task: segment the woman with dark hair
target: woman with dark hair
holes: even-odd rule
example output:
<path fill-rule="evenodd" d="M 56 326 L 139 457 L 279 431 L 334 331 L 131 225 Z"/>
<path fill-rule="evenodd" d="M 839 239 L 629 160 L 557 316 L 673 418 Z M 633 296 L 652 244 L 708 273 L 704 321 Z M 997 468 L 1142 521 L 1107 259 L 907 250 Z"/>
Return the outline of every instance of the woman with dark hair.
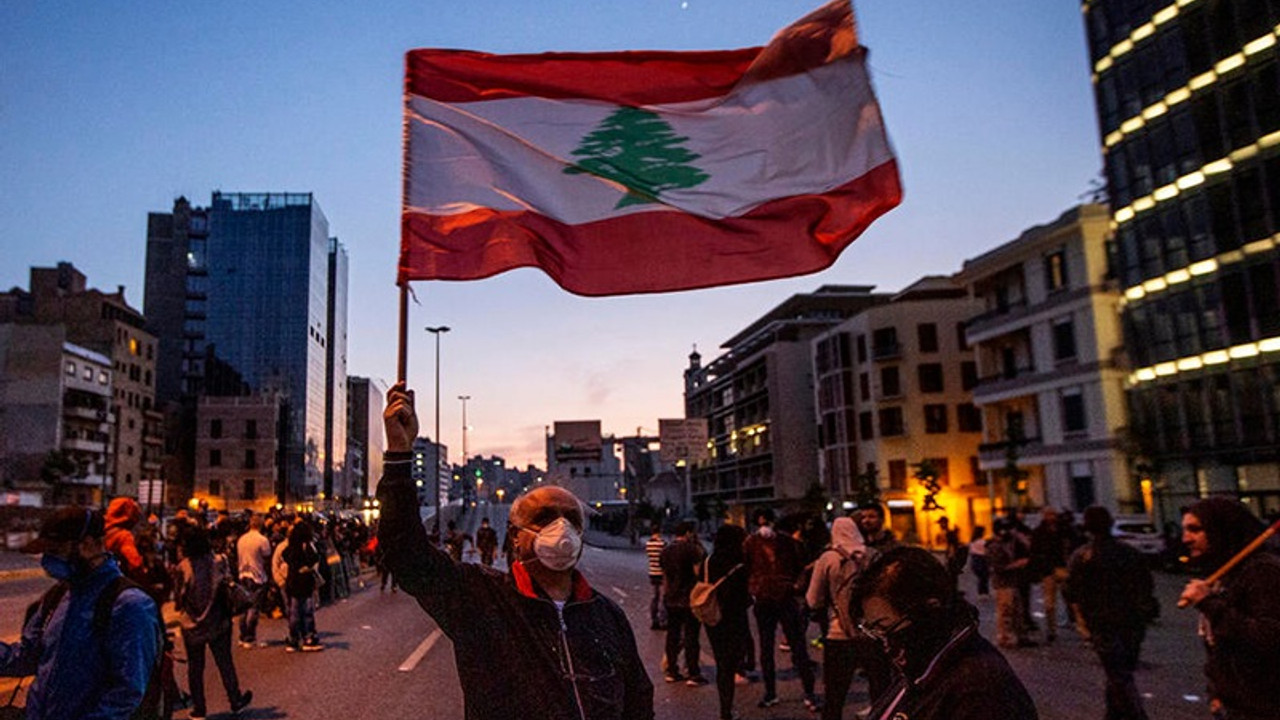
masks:
<path fill-rule="evenodd" d="M 290 531 L 287 546 L 281 556 L 287 568 L 287 575 L 284 589 L 288 607 L 289 633 L 286 652 L 307 651 L 316 651 L 324 649 L 316 637 L 314 595 L 317 589 L 318 565 L 322 560 L 314 544 L 314 533 L 309 522 L 301 518 Z"/>
<path fill-rule="evenodd" d="M 1205 671 L 1208 680 L 1210 704 L 1215 716 L 1231 720 L 1272 720 L 1280 718 L 1280 649 L 1280 558 L 1272 547 L 1261 547 L 1243 560 L 1214 584 L 1196 578 L 1187 583 L 1179 603 L 1194 606 L 1201 614 L 1200 630 L 1207 652 Z M 1186 509 L 1182 523 L 1182 539 L 1197 570 L 1206 574 L 1214 572 L 1263 532 L 1265 527 L 1244 505 L 1233 499 L 1214 497 L 1200 500 Z"/>
<path fill-rule="evenodd" d="M 226 557 L 213 554 L 208 530 L 193 525 L 180 535 L 180 545 L 183 557 L 177 568 L 177 580 L 175 584 L 175 608 L 179 611 L 181 632 L 187 658 L 187 674 L 192 705 L 190 719 L 201 720 L 206 716 L 206 697 L 204 685 L 205 649 L 209 648 L 221 677 L 233 713 L 237 713 L 252 701 L 252 691 L 241 691 L 231 652 L 231 614 L 220 596 L 219 588 L 230 573 Z"/>
<path fill-rule="evenodd" d="M 860 631 L 880 642 L 896 670 L 893 684 L 875 700 L 868 718 L 909 717 L 913 720 L 983 720 L 1000 717 L 1004 720 L 1035 720 L 1038 716 L 1029 694 L 1000 652 L 977 632 L 977 610 L 956 593 L 949 572 L 929 551 L 916 547 L 900 546 L 884 552 L 867 567 L 854 585 L 853 606 L 861 611 Z"/>
<path fill-rule="evenodd" d="M 736 676 L 746 657 L 751 644 L 747 613 L 751 600 L 748 589 L 748 575 L 743 547 L 748 534 L 741 526 L 727 524 L 721 526 L 715 534 L 712 553 L 705 562 L 703 571 L 710 582 L 721 582 L 715 592 L 721 611 L 721 619 L 719 624 L 706 626 L 716 666 L 716 684 L 719 700 L 719 717 L 723 720 L 730 720 L 734 717 L 733 710 Z"/>

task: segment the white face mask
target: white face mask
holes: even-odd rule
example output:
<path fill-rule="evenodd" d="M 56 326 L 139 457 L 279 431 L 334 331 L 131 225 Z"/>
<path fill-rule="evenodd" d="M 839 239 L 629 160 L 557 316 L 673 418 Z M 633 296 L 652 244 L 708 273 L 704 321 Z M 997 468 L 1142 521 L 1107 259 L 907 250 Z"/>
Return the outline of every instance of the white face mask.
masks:
<path fill-rule="evenodd" d="M 582 533 L 562 516 L 538 531 L 534 543 L 534 551 L 540 563 L 549 570 L 558 571 L 567 571 L 575 566 L 580 556 L 582 548 Z"/>

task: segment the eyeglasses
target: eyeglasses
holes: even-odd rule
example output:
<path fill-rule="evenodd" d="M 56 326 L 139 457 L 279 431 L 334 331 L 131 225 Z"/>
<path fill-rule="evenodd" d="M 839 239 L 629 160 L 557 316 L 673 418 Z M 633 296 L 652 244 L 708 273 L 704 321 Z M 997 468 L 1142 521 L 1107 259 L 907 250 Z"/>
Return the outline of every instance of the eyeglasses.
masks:
<path fill-rule="evenodd" d="M 880 620 L 873 622 L 863 621 L 858 623 L 858 629 L 864 634 L 872 638 L 883 641 L 889 636 L 910 623 L 910 618 L 905 616 L 900 618 L 896 621 L 886 625 Z"/>

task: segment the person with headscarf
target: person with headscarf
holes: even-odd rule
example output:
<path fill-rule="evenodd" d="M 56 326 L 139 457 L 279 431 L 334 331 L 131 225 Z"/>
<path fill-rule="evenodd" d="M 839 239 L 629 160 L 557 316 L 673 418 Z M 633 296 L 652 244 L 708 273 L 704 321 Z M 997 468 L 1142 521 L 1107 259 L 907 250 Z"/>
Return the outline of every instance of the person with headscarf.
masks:
<path fill-rule="evenodd" d="M 1216 717 L 1228 720 L 1273 720 L 1280 717 L 1280 599 L 1280 557 L 1273 547 L 1264 546 L 1250 554 L 1214 584 L 1198 578 L 1188 582 L 1179 601 L 1200 611 L 1200 630 L 1208 654 L 1205 666 L 1211 707 Z M 1205 573 L 1213 573 L 1263 532 L 1266 527 L 1238 501 L 1219 496 L 1200 500 L 1185 510 L 1182 522 L 1182 538 L 1194 567 Z"/>
<path fill-rule="evenodd" d="M 858 631 L 856 611 L 851 605 L 853 587 L 862 572 L 879 553 L 866 547 L 862 534 L 855 521 L 848 516 L 834 519 L 831 530 L 831 543 L 817 558 L 805 599 L 811 608 L 829 608 L 834 614 L 823 648 L 823 677 L 825 697 L 822 717 L 826 720 L 837 720 L 842 717 L 843 708 L 856 670 L 861 667 L 867 675 L 870 700 L 874 700 L 889 684 L 891 671 L 887 659 L 875 641 Z"/>
<path fill-rule="evenodd" d="M 749 630 L 747 610 L 752 603 L 748 588 L 748 575 L 743 547 L 747 534 L 743 527 L 727 524 L 721 526 L 714 536 L 712 554 L 705 560 L 706 579 L 710 582 L 722 581 L 714 592 L 722 613 L 720 622 L 706 627 L 716 666 L 716 684 L 719 702 L 719 716 L 721 720 L 732 720 L 734 698 L 738 672 L 748 652 L 752 640 Z"/>
<path fill-rule="evenodd" d="M 954 590 L 948 570 L 929 551 L 918 547 L 901 546 L 882 553 L 864 571 L 855 585 L 853 601 L 861 613 L 860 631 L 879 642 L 895 668 L 895 680 L 874 702 L 868 718 L 909 718 L 913 720 L 1036 720 L 1038 714 L 1029 694 L 1000 651 L 978 633 L 977 610 Z"/>

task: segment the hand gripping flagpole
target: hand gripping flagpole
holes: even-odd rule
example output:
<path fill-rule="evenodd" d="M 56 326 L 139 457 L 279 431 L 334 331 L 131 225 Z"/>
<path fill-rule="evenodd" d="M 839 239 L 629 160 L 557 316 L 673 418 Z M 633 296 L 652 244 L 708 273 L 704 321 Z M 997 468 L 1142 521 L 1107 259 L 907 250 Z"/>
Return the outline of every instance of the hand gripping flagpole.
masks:
<path fill-rule="evenodd" d="M 1207 578 L 1204 582 L 1211 585 L 1218 581 L 1237 565 L 1254 552 L 1280 530 L 1280 520 L 1278 520 L 1261 533 L 1252 541 Z M 1178 608 L 1184 608 L 1191 604 L 1187 601 L 1180 599 L 1178 603 Z"/>

